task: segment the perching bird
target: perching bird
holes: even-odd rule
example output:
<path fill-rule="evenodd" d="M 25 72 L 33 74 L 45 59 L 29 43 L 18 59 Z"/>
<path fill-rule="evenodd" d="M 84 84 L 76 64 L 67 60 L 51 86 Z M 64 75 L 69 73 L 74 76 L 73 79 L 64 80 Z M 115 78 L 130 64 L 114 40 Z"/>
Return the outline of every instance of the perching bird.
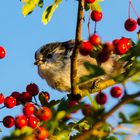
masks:
<path fill-rule="evenodd" d="M 71 59 L 70 59 L 75 42 L 72 40 L 64 42 L 58 42 L 47 44 L 38 49 L 35 54 L 35 63 L 38 67 L 38 72 L 40 76 L 44 79 L 45 79 L 48 84 L 48 85 L 57 90 L 62 91 L 70 91 L 71 84 L 70 83 L 70 67 Z M 101 67 L 102 67 L 107 75 L 101 76 L 100 80 L 105 80 L 109 78 L 108 75 L 109 75 L 116 71 L 115 69 L 117 68 L 117 70 L 120 69 L 121 65 L 117 63 L 114 59 L 114 57 L 110 57 L 108 61 L 104 63 L 102 63 Z M 84 56 L 79 53 L 77 63 L 78 61 L 78 77 L 80 77 L 89 74 L 89 71 L 84 67 L 83 63 L 85 62 L 89 62 L 92 64 L 97 65 L 97 63 L 95 59 L 90 57 L 91 56 Z M 99 80 L 99 77 L 97 77 L 91 82 L 86 84 L 86 86 L 82 86 L 80 87 L 84 90 L 89 90 L 88 88 L 92 89 L 91 88 L 93 87 L 93 84 L 96 80 Z M 92 85 L 89 84 L 91 84 L 92 82 Z"/>

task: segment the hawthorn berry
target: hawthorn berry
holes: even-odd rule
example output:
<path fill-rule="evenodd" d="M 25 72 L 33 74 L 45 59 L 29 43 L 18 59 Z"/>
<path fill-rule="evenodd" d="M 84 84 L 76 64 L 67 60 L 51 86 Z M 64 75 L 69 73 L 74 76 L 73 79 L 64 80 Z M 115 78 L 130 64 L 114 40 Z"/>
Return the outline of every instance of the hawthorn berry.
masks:
<path fill-rule="evenodd" d="M 66 106 L 70 109 L 79 104 L 78 103 L 78 102 L 74 100 L 70 100 L 68 103 L 68 106 Z M 73 111 L 71 112 L 74 113 L 75 113 L 79 110 L 75 110 Z"/>
<path fill-rule="evenodd" d="M 125 54 L 128 50 L 126 43 L 122 40 L 120 40 L 117 44 L 116 42 L 115 49 L 117 54 L 121 55 Z"/>
<path fill-rule="evenodd" d="M 27 119 L 26 116 L 22 115 L 18 116 L 15 118 L 15 124 L 16 128 L 20 129 L 28 125 Z"/>
<path fill-rule="evenodd" d="M 96 22 L 99 22 L 103 17 L 103 16 L 102 12 L 95 10 L 94 9 L 91 13 L 91 19 Z"/>
<path fill-rule="evenodd" d="M 120 39 L 114 39 L 112 43 L 115 47 L 120 41 Z"/>
<path fill-rule="evenodd" d="M 0 103 L 1 105 L 4 101 L 4 96 L 1 92 L 0 94 Z"/>
<path fill-rule="evenodd" d="M 3 118 L 3 125 L 7 128 L 12 128 L 10 127 L 14 126 L 15 122 L 14 117 L 10 116 L 7 116 Z"/>
<path fill-rule="evenodd" d="M 42 97 L 48 102 L 48 101 L 50 98 L 50 96 L 48 92 L 46 91 L 44 92 L 45 91 L 40 92 L 39 97 L 40 101 Z"/>
<path fill-rule="evenodd" d="M 101 51 L 97 56 L 98 61 L 101 63 L 103 63 L 107 61 L 110 57 L 110 53 L 107 53 L 103 51 Z"/>
<path fill-rule="evenodd" d="M 52 114 L 51 110 L 47 107 L 43 107 L 39 109 L 38 109 L 35 114 L 37 117 L 37 119 L 38 117 L 40 121 L 47 121 L 51 119 L 52 118 Z"/>
<path fill-rule="evenodd" d="M 4 101 L 4 105 L 8 108 L 12 108 L 16 106 L 16 99 L 11 96 L 9 96 L 5 98 Z"/>
<path fill-rule="evenodd" d="M 32 95 L 28 92 L 22 92 L 21 96 L 22 94 L 22 99 L 21 99 L 23 103 L 28 102 L 30 102 L 32 99 Z"/>
<path fill-rule="evenodd" d="M 123 41 L 126 46 L 127 50 L 129 50 L 132 46 L 132 42 L 129 38 L 123 37 L 119 40 Z"/>
<path fill-rule="evenodd" d="M 96 34 L 92 34 L 94 35 L 90 36 L 89 41 L 92 45 L 97 46 L 101 44 L 101 40 L 99 36 Z"/>
<path fill-rule="evenodd" d="M 4 47 L 0 46 L 0 59 L 4 58 L 6 55 L 6 49 L 5 51 Z"/>
<path fill-rule="evenodd" d="M 94 112 L 94 109 L 91 104 L 84 104 L 86 105 L 82 108 L 82 112 L 85 116 L 89 116 L 93 114 L 92 113 Z"/>
<path fill-rule="evenodd" d="M 30 83 L 30 84 L 26 86 L 26 91 L 30 93 L 32 96 L 36 96 L 39 92 L 39 87 L 34 83 Z"/>
<path fill-rule="evenodd" d="M 43 127 L 37 127 L 34 131 L 35 136 L 37 139 L 38 140 L 44 140 L 49 137 L 47 136 L 49 135 L 47 130 Z"/>
<path fill-rule="evenodd" d="M 34 104 L 30 103 L 26 103 L 24 107 L 23 108 L 23 112 L 25 116 L 29 116 L 33 115 L 35 111 L 35 107 Z"/>
<path fill-rule="evenodd" d="M 86 3 L 91 3 L 95 2 L 95 0 L 85 0 Z"/>
<path fill-rule="evenodd" d="M 19 92 L 15 91 L 11 93 L 11 96 L 15 98 L 16 100 L 16 105 L 19 105 L 20 104 L 22 100 L 22 96 Z"/>
<path fill-rule="evenodd" d="M 97 94 L 95 100 L 96 98 L 96 102 L 101 105 L 104 105 L 107 101 L 107 95 L 105 93 L 101 92 Z"/>
<path fill-rule="evenodd" d="M 138 17 L 137 22 L 137 23 L 140 27 L 140 17 Z"/>
<path fill-rule="evenodd" d="M 110 92 L 112 97 L 117 98 L 118 98 L 122 95 L 123 91 L 122 90 L 119 86 L 114 86 L 116 87 L 112 87 Z"/>
<path fill-rule="evenodd" d="M 137 25 L 137 21 L 134 19 L 130 18 L 126 20 L 124 24 L 125 29 L 130 32 L 134 31 L 135 29 L 136 31 Z"/>
<path fill-rule="evenodd" d="M 82 41 L 82 44 L 80 48 L 80 53 L 85 56 L 88 55 L 89 55 L 93 48 L 92 44 L 88 41 L 84 41 L 83 43 Z"/>
<path fill-rule="evenodd" d="M 103 51 L 106 55 L 110 55 L 110 54 L 115 52 L 115 48 L 113 44 L 111 43 L 113 42 L 107 42 L 103 44 L 103 48 L 102 53 Z"/>
<path fill-rule="evenodd" d="M 28 117 L 27 121 L 28 119 L 28 126 L 33 127 L 31 128 L 36 128 L 38 125 L 39 121 L 36 117 L 32 116 Z"/>

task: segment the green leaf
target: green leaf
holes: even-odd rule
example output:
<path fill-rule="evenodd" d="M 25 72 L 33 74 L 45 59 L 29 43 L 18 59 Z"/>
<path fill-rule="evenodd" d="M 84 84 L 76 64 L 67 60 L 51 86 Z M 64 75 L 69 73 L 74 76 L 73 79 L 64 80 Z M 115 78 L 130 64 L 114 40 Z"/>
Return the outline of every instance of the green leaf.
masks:
<path fill-rule="evenodd" d="M 91 73 L 88 75 L 87 75 L 80 77 L 80 83 L 90 80 L 92 78 L 100 76 L 105 74 L 104 70 L 100 67 L 89 63 L 90 62 L 85 62 L 84 64 L 85 68 Z"/>
<path fill-rule="evenodd" d="M 39 95 L 39 99 L 42 106 L 43 106 L 51 107 L 56 105 L 61 101 L 59 100 L 53 100 L 49 102 L 47 102 L 43 94 L 44 93 L 40 93 Z"/>
<path fill-rule="evenodd" d="M 84 6 L 85 11 L 88 11 L 90 8 L 90 4 L 89 3 L 85 3 Z"/>
<path fill-rule="evenodd" d="M 22 8 L 22 14 L 25 16 L 29 15 L 34 9 L 35 9 L 39 2 L 39 0 L 29 0 Z"/>
<path fill-rule="evenodd" d="M 63 131 L 58 135 L 54 138 L 57 140 L 70 140 L 69 137 L 70 133 L 69 135 L 70 132 L 65 130 Z"/>
<path fill-rule="evenodd" d="M 53 14 L 57 8 L 58 6 L 62 1 L 63 0 L 55 0 L 55 3 L 52 5 L 46 8 L 42 15 L 42 23 L 46 25 L 51 19 L 53 15 Z"/>
<path fill-rule="evenodd" d="M 130 119 L 131 121 L 135 120 L 139 120 L 140 116 L 140 110 L 130 115 Z"/>
<path fill-rule="evenodd" d="M 30 0 L 21 0 L 21 2 L 28 2 Z"/>
<path fill-rule="evenodd" d="M 114 136 L 111 136 L 109 137 L 102 140 L 120 140 L 118 138 Z"/>
<path fill-rule="evenodd" d="M 99 11 L 102 11 L 100 4 L 97 2 L 95 2 L 91 4 L 90 8 L 93 12 L 93 10 Z"/>
<path fill-rule="evenodd" d="M 59 4 L 63 1 L 61 0 L 55 0 L 56 5 L 57 4 Z"/>
<path fill-rule="evenodd" d="M 130 104 L 137 106 L 140 106 L 140 101 L 139 100 L 135 100 L 129 103 Z"/>
<path fill-rule="evenodd" d="M 119 112 L 119 117 L 122 121 L 123 122 L 128 122 L 128 121 L 124 113 L 123 112 Z"/>
<path fill-rule="evenodd" d="M 56 120 L 60 120 L 63 119 L 66 115 L 66 111 L 59 111 L 56 116 Z"/>
<path fill-rule="evenodd" d="M 94 65 L 88 62 L 84 62 L 84 65 L 87 70 L 93 74 L 95 74 L 95 76 L 97 76 L 105 74 L 104 70 L 100 67 L 96 65 Z"/>
<path fill-rule="evenodd" d="M 42 8 L 44 4 L 43 1 L 44 0 L 39 0 L 38 5 L 41 9 Z"/>

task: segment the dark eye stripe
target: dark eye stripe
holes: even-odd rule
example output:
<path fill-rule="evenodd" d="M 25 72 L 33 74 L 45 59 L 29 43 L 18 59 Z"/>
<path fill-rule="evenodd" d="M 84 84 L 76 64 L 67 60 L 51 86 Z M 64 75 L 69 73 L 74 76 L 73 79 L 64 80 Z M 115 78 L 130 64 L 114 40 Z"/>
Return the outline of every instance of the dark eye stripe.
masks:
<path fill-rule="evenodd" d="M 47 57 L 48 58 L 52 58 L 53 55 L 52 54 L 48 54 Z"/>

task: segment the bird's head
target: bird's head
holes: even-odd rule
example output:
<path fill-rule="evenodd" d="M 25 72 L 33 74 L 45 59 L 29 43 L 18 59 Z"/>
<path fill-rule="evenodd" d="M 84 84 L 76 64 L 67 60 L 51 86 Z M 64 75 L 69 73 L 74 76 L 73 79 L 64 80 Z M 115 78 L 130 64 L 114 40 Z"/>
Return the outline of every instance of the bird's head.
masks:
<path fill-rule="evenodd" d="M 59 42 L 47 44 L 38 49 L 35 54 L 35 63 L 33 64 L 40 66 L 38 65 L 45 64 L 56 64 L 60 62 L 62 63 L 64 61 L 70 58 L 71 52 L 71 51 L 73 47 L 74 42 L 72 41 L 68 41 L 66 42 L 62 42 L 64 43 Z"/>

